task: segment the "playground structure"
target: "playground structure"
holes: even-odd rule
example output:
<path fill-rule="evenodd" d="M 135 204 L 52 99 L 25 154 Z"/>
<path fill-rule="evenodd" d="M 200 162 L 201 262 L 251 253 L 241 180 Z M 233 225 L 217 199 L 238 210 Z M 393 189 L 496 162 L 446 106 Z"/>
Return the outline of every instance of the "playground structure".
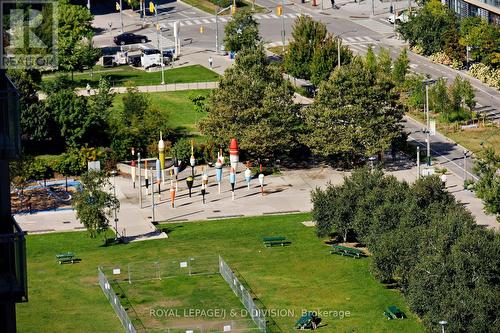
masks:
<path fill-rule="evenodd" d="M 63 209 L 68 209 L 71 207 L 72 193 L 77 189 L 80 184 L 78 181 L 71 179 L 67 181 L 63 180 L 45 181 L 37 181 L 32 185 L 22 188 L 15 188 L 11 193 L 12 212 L 15 214 L 31 214 L 36 212 Z"/>

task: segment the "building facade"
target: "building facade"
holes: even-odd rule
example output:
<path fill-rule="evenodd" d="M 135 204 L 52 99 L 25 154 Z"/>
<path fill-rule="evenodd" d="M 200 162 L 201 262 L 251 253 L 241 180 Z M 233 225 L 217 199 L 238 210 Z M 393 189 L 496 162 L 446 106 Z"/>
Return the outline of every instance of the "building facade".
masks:
<path fill-rule="evenodd" d="M 442 0 L 442 2 L 455 12 L 461 17 L 471 17 L 469 16 L 480 17 L 486 20 L 490 23 L 500 25 L 500 0 Z"/>

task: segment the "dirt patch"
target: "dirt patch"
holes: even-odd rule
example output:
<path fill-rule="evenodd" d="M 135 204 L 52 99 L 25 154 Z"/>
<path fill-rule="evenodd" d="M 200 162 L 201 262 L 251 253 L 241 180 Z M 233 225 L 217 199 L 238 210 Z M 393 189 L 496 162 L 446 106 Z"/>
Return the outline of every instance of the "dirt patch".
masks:
<path fill-rule="evenodd" d="M 11 205 L 13 214 L 22 213 L 31 213 L 39 211 L 50 210 L 60 208 L 67 208 L 71 207 L 71 200 L 65 200 L 70 198 L 72 194 L 72 189 L 69 189 L 69 193 L 65 191 L 64 187 L 54 187 L 40 188 L 21 190 L 11 193 Z"/>

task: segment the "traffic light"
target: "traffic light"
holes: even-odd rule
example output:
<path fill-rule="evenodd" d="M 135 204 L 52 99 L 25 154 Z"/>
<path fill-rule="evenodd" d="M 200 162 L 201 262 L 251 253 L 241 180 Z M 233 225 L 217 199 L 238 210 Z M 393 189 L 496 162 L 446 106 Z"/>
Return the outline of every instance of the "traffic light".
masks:
<path fill-rule="evenodd" d="M 236 12 L 236 7 L 237 6 L 233 5 L 231 7 L 231 13 L 234 15 Z"/>
<path fill-rule="evenodd" d="M 278 5 L 276 9 L 277 16 L 282 16 L 283 12 L 283 10 L 282 5 Z"/>
<path fill-rule="evenodd" d="M 200 26 L 199 30 L 201 35 L 202 34 L 204 33 L 204 27 L 202 26 Z"/>
<path fill-rule="evenodd" d="M 119 11 L 121 10 L 120 4 L 117 2 L 115 3 L 116 7 L 116 10 Z"/>
<path fill-rule="evenodd" d="M 154 13 L 155 11 L 155 6 L 153 2 L 150 2 L 149 5 L 149 9 L 150 13 Z"/>

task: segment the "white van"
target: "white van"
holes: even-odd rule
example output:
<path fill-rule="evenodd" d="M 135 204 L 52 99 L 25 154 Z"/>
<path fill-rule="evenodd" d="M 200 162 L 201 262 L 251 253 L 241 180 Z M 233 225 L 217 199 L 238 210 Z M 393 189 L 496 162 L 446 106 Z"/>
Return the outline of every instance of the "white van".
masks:
<path fill-rule="evenodd" d="M 143 51 L 142 49 L 141 60 L 141 64 L 144 69 L 147 69 L 154 66 L 161 66 L 162 62 L 162 56 L 160 51 L 156 49 L 144 49 Z"/>

